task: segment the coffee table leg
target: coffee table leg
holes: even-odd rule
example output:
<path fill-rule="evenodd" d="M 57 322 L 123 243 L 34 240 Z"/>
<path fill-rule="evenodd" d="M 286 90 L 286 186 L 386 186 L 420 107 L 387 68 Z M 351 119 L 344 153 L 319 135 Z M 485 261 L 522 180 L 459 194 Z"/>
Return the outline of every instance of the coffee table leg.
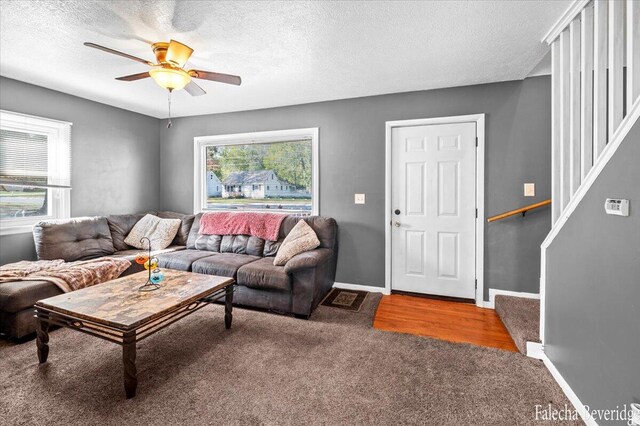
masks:
<path fill-rule="evenodd" d="M 232 321 L 232 313 L 233 291 L 233 285 L 228 285 L 225 290 L 225 325 L 226 329 L 230 329 Z"/>
<path fill-rule="evenodd" d="M 49 336 L 48 334 L 49 324 L 46 320 L 48 319 L 48 315 L 42 312 L 38 313 L 37 326 L 36 333 L 37 331 L 37 337 L 36 341 L 37 349 L 37 353 L 40 364 L 45 363 L 47 361 L 49 350 L 48 341 L 49 343 Z"/>
<path fill-rule="evenodd" d="M 135 363 L 136 357 L 136 342 L 135 333 L 125 334 L 123 348 L 123 361 L 124 381 L 124 385 L 127 398 L 132 398 L 136 395 L 137 381 L 137 371 Z"/>

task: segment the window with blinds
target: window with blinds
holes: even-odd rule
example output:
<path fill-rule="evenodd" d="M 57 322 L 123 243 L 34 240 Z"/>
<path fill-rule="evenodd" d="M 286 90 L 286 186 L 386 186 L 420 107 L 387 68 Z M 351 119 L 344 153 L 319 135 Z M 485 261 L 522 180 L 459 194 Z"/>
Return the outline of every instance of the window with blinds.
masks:
<path fill-rule="evenodd" d="M 23 232 L 29 232 L 33 223 L 44 218 L 63 218 L 69 216 L 70 162 L 70 123 L 62 122 L 4 111 L 0 111 L 0 234 Z"/>

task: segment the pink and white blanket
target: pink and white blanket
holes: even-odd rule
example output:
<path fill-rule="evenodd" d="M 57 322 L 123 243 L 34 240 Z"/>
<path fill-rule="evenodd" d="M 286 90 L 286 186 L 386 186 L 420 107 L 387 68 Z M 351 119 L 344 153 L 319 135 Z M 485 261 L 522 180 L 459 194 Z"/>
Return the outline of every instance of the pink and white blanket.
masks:
<path fill-rule="evenodd" d="M 271 213 L 243 212 L 208 212 L 203 214 L 200 220 L 200 224 L 199 233 L 203 235 L 252 235 L 266 240 L 277 241 L 280 228 L 282 222 L 287 214 Z"/>

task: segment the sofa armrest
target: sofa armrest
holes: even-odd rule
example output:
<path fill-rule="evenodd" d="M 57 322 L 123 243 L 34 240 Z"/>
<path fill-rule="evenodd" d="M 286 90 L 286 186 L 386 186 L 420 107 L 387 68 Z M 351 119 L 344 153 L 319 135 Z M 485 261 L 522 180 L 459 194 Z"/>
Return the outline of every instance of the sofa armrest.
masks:
<path fill-rule="evenodd" d="M 315 268 L 329 260 L 333 254 L 332 250 L 324 248 L 320 248 L 301 253 L 290 259 L 284 266 L 285 271 L 290 274 L 305 269 Z"/>

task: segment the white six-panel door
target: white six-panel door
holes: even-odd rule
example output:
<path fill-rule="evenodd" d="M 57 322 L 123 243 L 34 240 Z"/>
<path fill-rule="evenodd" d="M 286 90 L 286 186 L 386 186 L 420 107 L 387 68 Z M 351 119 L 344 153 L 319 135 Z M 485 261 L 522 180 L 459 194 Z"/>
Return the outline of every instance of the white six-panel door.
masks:
<path fill-rule="evenodd" d="M 393 290 L 474 299 L 475 295 L 476 151 L 476 123 L 456 123 L 392 128 L 391 143 L 392 166 L 391 170 L 392 190 L 391 284 Z"/>

